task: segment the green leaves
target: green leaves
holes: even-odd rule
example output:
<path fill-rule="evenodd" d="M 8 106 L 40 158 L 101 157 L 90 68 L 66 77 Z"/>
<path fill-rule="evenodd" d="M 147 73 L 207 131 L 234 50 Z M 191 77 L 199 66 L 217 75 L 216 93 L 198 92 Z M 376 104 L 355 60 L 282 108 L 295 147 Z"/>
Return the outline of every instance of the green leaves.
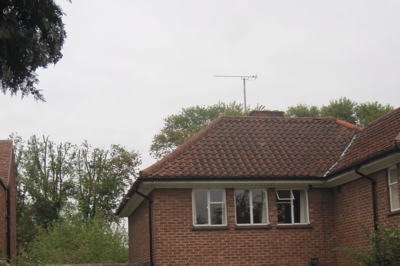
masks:
<path fill-rule="evenodd" d="M 118 227 L 111 228 L 109 224 L 101 217 L 97 216 L 92 219 L 83 220 L 80 216 L 72 215 L 53 222 L 50 230 L 39 235 L 33 243 L 28 256 L 22 257 L 19 261 L 19 265 L 36 265 L 59 264 L 74 264 L 97 263 L 126 263 L 128 260 L 128 252 L 126 232 L 122 228 Z"/>
<path fill-rule="evenodd" d="M 238 104 L 235 102 L 227 104 L 221 102 L 210 106 L 196 106 L 182 109 L 180 113 L 176 115 L 171 115 L 164 119 L 164 126 L 159 133 L 154 136 L 150 149 L 150 153 L 152 157 L 159 159 L 169 153 L 184 142 L 221 115 L 229 115 L 238 116 L 243 115 L 243 108 L 242 104 Z"/>
<path fill-rule="evenodd" d="M 37 76 L 35 72 L 39 67 L 45 68 L 50 64 L 56 64 L 62 57 L 61 49 L 63 45 L 66 34 L 62 20 L 62 9 L 52 0 L 33 0 L 29 1 L 13 0 L 5 0 L 0 2 L 0 9 L 2 13 L 0 17 L 0 89 L 5 94 L 8 90 L 13 96 L 20 92 L 22 97 L 32 95 L 36 100 L 45 101 L 43 96 L 40 91 L 35 86 L 38 82 Z"/>
<path fill-rule="evenodd" d="M 19 136 L 13 135 L 16 159 L 18 218 L 17 216 L 18 242 L 22 251 L 23 246 L 33 241 L 39 232 L 51 229 L 52 222 L 68 215 L 76 215 L 85 220 L 93 218 L 100 214 L 109 223 L 119 220 L 114 214 L 120 198 L 124 194 L 131 183 L 141 162 L 140 155 L 134 151 L 129 151 L 119 145 L 111 145 L 109 150 L 94 148 L 86 141 L 80 145 L 75 145 L 68 142 L 57 144 L 45 137 L 40 138 L 33 136 L 26 142 Z"/>
<path fill-rule="evenodd" d="M 316 106 L 309 106 L 301 103 L 296 106 L 292 106 L 287 109 L 286 114 L 287 116 L 296 117 L 324 117 L 331 116 L 358 126 L 365 126 L 369 123 L 383 115 L 395 109 L 389 105 L 384 106 L 377 102 L 357 103 L 345 97 L 343 97 L 338 100 L 334 100 L 330 101 L 329 105 L 323 106 L 320 108 Z"/>
<path fill-rule="evenodd" d="M 372 266 L 379 265 L 384 265 L 391 266 L 400 265 L 400 223 L 393 227 L 389 227 L 384 225 L 380 225 L 378 231 L 368 236 L 369 240 L 369 248 L 365 249 L 343 248 L 342 250 L 346 252 L 350 260 L 359 264 L 356 265 Z"/>

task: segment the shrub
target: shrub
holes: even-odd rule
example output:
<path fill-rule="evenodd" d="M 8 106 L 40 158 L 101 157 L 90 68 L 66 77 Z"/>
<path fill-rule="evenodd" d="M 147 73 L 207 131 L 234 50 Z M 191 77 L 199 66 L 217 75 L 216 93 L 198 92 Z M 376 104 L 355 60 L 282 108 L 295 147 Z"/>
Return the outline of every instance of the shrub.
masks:
<path fill-rule="evenodd" d="M 52 228 L 38 236 L 33 243 L 27 255 L 19 260 L 19 265 L 57 264 L 76 264 L 99 263 L 126 263 L 128 260 L 128 253 L 126 233 L 118 227 L 112 228 L 104 219 L 97 217 L 87 220 L 83 220 L 74 215 L 73 217 L 60 219 L 52 223 Z"/>
<path fill-rule="evenodd" d="M 351 260 L 352 260 L 360 265 L 369 266 L 383 265 L 390 266 L 400 265 L 400 223 L 392 229 L 384 225 L 380 226 L 378 231 L 373 234 L 369 235 L 370 243 L 368 249 L 344 249 L 348 254 Z"/>

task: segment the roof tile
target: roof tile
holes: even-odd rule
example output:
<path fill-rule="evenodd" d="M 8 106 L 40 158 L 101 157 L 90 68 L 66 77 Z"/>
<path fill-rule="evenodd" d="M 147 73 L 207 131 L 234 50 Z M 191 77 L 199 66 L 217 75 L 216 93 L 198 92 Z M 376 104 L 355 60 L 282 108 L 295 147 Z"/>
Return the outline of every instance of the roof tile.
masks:
<path fill-rule="evenodd" d="M 141 172 L 141 177 L 165 177 L 186 178 L 190 177 L 219 178 L 227 178 L 235 176 L 246 177 L 322 177 L 327 170 L 338 160 L 352 138 L 359 129 L 353 125 L 330 118 L 305 118 L 237 117 L 224 116 L 219 118 L 163 159 Z"/>
<path fill-rule="evenodd" d="M 331 174 L 367 161 L 389 152 L 397 150 L 400 146 L 397 142 L 399 141 L 400 129 L 400 107 L 391 112 L 375 120 L 369 124 L 355 136 L 354 140 L 340 161 L 335 166 L 332 170 Z"/>

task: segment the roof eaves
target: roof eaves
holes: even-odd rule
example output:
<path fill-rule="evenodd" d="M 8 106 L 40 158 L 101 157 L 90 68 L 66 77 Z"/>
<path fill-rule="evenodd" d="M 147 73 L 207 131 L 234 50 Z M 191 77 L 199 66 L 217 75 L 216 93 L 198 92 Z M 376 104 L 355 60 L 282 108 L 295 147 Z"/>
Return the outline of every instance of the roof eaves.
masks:
<path fill-rule="evenodd" d="M 131 186 L 127 193 L 125 194 L 118 207 L 116 211 L 115 210 L 115 215 L 119 215 L 125 206 L 129 199 L 135 192 L 138 188 L 142 182 L 142 180 L 143 179 L 139 178 L 134 181 L 134 182 Z"/>

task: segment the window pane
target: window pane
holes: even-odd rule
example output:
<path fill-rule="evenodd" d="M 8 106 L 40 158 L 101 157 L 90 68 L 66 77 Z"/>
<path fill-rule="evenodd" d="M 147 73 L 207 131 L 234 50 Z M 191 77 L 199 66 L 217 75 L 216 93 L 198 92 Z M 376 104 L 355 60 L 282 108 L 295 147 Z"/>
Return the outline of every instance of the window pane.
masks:
<path fill-rule="evenodd" d="M 253 223 L 266 223 L 266 211 L 265 198 L 264 191 L 262 190 L 252 190 L 252 195 L 253 215 Z"/>
<path fill-rule="evenodd" d="M 399 195 L 398 184 L 396 183 L 390 186 L 391 204 L 391 210 L 396 210 L 400 208 L 399 197 Z"/>
<path fill-rule="evenodd" d="M 277 205 L 278 223 L 292 223 L 291 216 L 291 204 L 289 203 L 279 203 L 278 201 Z"/>
<path fill-rule="evenodd" d="M 397 172 L 397 168 L 392 168 L 390 169 L 389 170 L 389 184 L 397 183 L 398 181 Z"/>
<path fill-rule="evenodd" d="M 210 192 L 210 202 L 225 202 L 224 197 L 224 190 L 220 189 L 211 189 Z"/>
<path fill-rule="evenodd" d="M 237 190 L 235 191 L 236 205 L 236 212 L 237 224 L 249 224 L 250 222 L 250 208 L 249 195 L 249 191 L 247 190 Z"/>
<path fill-rule="evenodd" d="M 276 191 L 278 199 L 281 200 L 291 200 L 292 198 L 291 190 L 278 190 Z"/>
<path fill-rule="evenodd" d="M 207 190 L 194 190 L 195 204 L 195 208 L 196 224 L 208 224 L 208 217 L 207 198 Z"/>
<path fill-rule="evenodd" d="M 293 202 L 293 207 L 294 219 L 294 223 L 300 223 L 301 221 L 300 216 L 301 218 L 301 206 L 300 195 L 300 191 L 296 190 L 293 190 L 294 199 Z"/>
<path fill-rule="evenodd" d="M 225 212 L 224 208 L 224 204 L 210 204 L 210 208 L 211 222 L 212 225 L 221 224 L 225 223 L 224 218 L 223 216 Z"/>

